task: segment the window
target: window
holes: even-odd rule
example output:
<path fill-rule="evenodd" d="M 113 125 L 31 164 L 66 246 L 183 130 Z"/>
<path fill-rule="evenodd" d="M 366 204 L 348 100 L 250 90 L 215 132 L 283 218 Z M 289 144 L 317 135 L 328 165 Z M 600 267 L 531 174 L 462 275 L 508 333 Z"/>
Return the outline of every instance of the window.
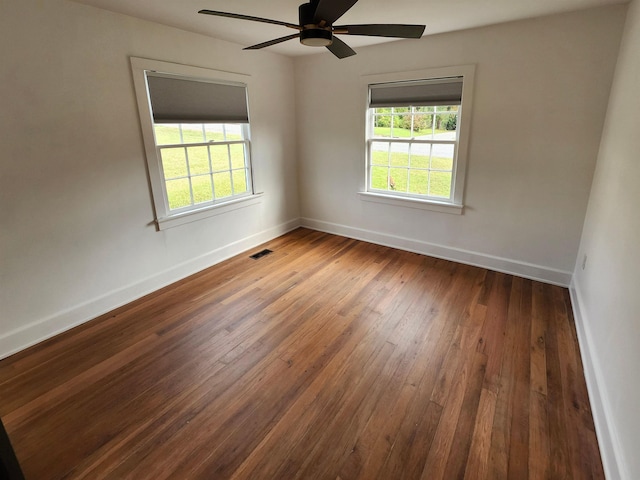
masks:
<path fill-rule="evenodd" d="M 246 82 L 245 76 L 149 60 L 132 58 L 132 63 L 155 209 L 158 228 L 165 228 L 244 206 L 247 201 L 255 200 L 250 159 L 250 134 Z"/>
<path fill-rule="evenodd" d="M 398 81 L 402 74 L 367 77 L 368 97 L 367 122 L 367 167 L 366 171 L 367 187 L 364 193 L 377 197 L 374 201 L 383 201 L 390 198 L 407 201 L 409 206 L 416 206 L 416 201 L 422 209 L 435 204 L 437 210 L 461 213 L 466 159 L 466 146 L 473 68 L 467 66 L 416 72 L 406 75 L 413 78 Z"/>

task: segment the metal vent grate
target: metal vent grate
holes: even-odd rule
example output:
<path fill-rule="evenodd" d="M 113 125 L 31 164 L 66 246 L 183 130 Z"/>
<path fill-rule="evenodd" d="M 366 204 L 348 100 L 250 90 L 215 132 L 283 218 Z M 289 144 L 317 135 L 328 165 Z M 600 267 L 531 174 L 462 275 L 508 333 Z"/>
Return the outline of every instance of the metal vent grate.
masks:
<path fill-rule="evenodd" d="M 249 257 L 256 260 L 262 257 L 271 253 L 272 253 L 272 251 L 268 249 L 265 249 L 252 255 Z"/>

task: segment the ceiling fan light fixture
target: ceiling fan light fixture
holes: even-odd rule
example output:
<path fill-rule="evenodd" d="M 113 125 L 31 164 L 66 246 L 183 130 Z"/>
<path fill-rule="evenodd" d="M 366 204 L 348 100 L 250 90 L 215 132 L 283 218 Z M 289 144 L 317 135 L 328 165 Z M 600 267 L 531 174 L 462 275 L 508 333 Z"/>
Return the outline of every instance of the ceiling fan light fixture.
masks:
<path fill-rule="evenodd" d="M 333 41 L 332 33 L 330 30 L 321 28 L 312 28 L 308 29 L 303 29 L 300 33 L 300 41 L 303 45 L 317 47 L 325 47 L 331 45 Z"/>

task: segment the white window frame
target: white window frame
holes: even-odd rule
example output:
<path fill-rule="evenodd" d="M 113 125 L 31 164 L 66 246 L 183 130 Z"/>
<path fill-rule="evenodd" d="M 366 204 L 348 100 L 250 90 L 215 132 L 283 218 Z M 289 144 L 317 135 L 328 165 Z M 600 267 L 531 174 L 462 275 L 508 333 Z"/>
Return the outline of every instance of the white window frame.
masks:
<path fill-rule="evenodd" d="M 219 71 L 210 69 L 136 57 L 130 59 L 141 125 L 155 212 L 155 222 L 159 230 L 177 226 L 259 203 L 262 199 L 262 193 L 256 193 L 255 170 L 250 159 L 250 145 L 249 128 L 243 128 L 245 148 L 249 172 L 248 183 L 249 193 L 239 196 L 227 197 L 202 206 L 198 205 L 170 211 L 165 184 L 160 150 L 168 146 L 156 144 L 153 116 L 147 86 L 146 73 L 151 72 L 172 75 L 204 81 L 241 83 L 246 85 L 249 91 L 250 75 Z M 229 142 L 216 142 L 217 145 Z M 188 146 L 199 146 L 195 143 Z"/>
<path fill-rule="evenodd" d="M 365 181 L 365 188 L 359 192 L 362 200 L 399 206 L 456 214 L 462 214 L 464 209 L 464 190 L 468 156 L 469 131 L 470 129 L 475 65 L 461 65 L 448 67 L 434 68 L 405 72 L 369 75 L 361 76 L 361 85 L 365 95 L 366 129 L 365 140 L 366 144 L 365 167 L 364 177 Z M 463 77 L 462 101 L 459 107 L 456 146 L 454 150 L 454 156 L 452 176 L 452 191 L 449 199 L 435 199 L 431 197 L 375 190 L 370 189 L 370 182 L 371 142 L 379 139 L 369 135 L 373 130 L 372 119 L 369 107 L 369 86 L 375 84 L 440 79 L 452 77 Z"/>

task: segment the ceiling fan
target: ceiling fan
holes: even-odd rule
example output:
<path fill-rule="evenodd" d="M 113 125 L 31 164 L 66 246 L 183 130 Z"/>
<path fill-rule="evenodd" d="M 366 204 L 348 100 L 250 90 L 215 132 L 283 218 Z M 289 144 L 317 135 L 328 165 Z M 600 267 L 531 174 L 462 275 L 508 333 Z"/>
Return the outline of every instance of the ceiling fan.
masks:
<path fill-rule="evenodd" d="M 244 48 L 247 50 L 253 50 L 260 49 L 281 43 L 298 37 L 301 43 L 308 46 L 325 47 L 340 59 L 355 55 L 355 51 L 334 35 L 358 35 L 403 38 L 420 38 L 425 30 L 425 25 L 391 24 L 378 24 L 344 25 L 334 26 L 334 22 L 347 12 L 358 0 L 312 0 L 299 6 L 299 25 L 258 17 L 232 13 L 209 10 L 201 10 L 197 13 L 254 21 L 284 26 L 299 31 L 296 33 Z"/>

